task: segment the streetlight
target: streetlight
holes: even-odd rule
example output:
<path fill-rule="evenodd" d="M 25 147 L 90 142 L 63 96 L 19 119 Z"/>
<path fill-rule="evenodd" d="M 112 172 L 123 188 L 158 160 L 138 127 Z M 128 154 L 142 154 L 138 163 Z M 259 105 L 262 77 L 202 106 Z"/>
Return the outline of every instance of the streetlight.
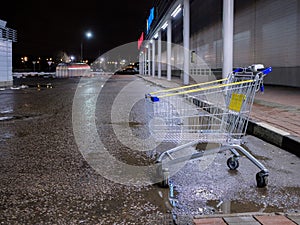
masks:
<path fill-rule="evenodd" d="M 35 72 L 35 65 L 37 62 L 36 61 L 32 61 L 33 65 L 33 72 Z"/>
<path fill-rule="evenodd" d="M 53 63 L 52 58 L 48 58 L 50 59 L 47 59 L 47 62 L 49 66 L 49 71 L 50 73 L 51 65 Z"/>
<path fill-rule="evenodd" d="M 81 62 L 83 62 L 83 40 L 82 38 L 81 45 Z M 89 31 L 85 33 L 85 37 L 89 39 L 92 37 L 92 33 Z"/>

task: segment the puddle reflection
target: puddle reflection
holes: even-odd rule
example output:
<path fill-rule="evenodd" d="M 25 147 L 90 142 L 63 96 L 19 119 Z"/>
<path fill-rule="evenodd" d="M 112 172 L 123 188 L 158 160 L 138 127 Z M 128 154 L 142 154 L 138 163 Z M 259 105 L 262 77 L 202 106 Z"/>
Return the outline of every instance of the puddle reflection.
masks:
<path fill-rule="evenodd" d="M 224 201 L 220 200 L 218 201 L 214 200 L 211 200 L 207 201 L 207 206 L 213 209 L 214 213 L 228 214 L 233 213 L 255 212 L 267 213 L 276 212 L 283 212 L 283 210 L 278 207 L 269 205 L 267 203 L 259 204 L 251 201 L 243 202 L 235 200 L 233 201 Z"/>

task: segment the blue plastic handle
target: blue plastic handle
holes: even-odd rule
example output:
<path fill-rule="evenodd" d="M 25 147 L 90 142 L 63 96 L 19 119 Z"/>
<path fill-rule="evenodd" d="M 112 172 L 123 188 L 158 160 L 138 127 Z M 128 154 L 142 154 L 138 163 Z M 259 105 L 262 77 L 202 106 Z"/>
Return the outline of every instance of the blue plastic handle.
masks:
<path fill-rule="evenodd" d="M 154 102 L 158 102 L 159 100 L 159 98 L 155 96 L 151 96 L 151 101 Z"/>
<path fill-rule="evenodd" d="M 243 72 L 243 68 L 238 68 L 233 71 L 234 73 L 239 72 Z"/>
<path fill-rule="evenodd" d="M 272 67 L 268 67 L 267 69 L 263 70 L 263 73 L 266 75 L 270 73 L 271 71 L 272 73 Z"/>

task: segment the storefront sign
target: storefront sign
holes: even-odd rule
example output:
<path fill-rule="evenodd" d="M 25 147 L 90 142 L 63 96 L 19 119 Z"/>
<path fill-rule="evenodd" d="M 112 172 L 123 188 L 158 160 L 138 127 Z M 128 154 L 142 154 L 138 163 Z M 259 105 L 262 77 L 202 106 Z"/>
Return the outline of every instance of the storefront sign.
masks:
<path fill-rule="evenodd" d="M 139 50 L 141 46 L 143 41 L 144 41 L 144 33 L 143 31 L 139 39 L 138 40 L 138 48 Z"/>
<path fill-rule="evenodd" d="M 150 14 L 147 20 L 147 35 L 149 31 L 152 23 L 154 19 L 154 8 L 153 6 L 150 10 Z"/>

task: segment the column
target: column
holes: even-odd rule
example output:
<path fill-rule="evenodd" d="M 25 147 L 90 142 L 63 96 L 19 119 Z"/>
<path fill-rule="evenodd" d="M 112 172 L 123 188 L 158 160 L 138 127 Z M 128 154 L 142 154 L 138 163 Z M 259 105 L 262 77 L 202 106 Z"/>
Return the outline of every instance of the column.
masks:
<path fill-rule="evenodd" d="M 142 67 L 142 55 L 140 51 L 139 56 L 139 70 L 138 70 L 140 75 L 141 73 L 142 75 L 141 67 L 142 69 L 141 65 Z"/>
<path fill-rule="evenodd" d="M 172 23 L 171 19 L 168 20 L 167 35 L 167 80 L 171 80 L 171 56 L 172 58 L 171 50 L 172 44 L 171 46 L 172 42 Z"/>
<path fill-rule="evenodd" d="M 144 68 L 144 72 L 143 70 L 145 76 L 147 73 L 147 56 L 146 52 L 147 54 L 147 50 L 145 47 L 144 52 L 144 66 L 143 64 Z"/>
<path fill-rule="evenodd" d="M 184 69 L 183 83 L 184 85 L 188 85 L 189 84 L 190 64 L 190 1 L 188 0 L 184 0 L 183 17 L 183 36 L 184 54 L 184 62 L 183 71 Z"/>
<path fill-rule="evenodd" d="M 161 76 L 161 57 L 162 59 L 161 54 L 162 50 L 161 41 L 161 29 L 158 33 L 158 77 L 160 80 Z"/>
<path fill-rule="evenodd" d="M 152 76 L 155 77 L 155 63 L 156 65 L 155 60 L 155 55 L 156 53 L 155 48 L 156 48 L 155 44 L 155 40 L 153 38 L 152 43 Z"/>
<path fill-rule="evenodd" d="M 232 71 L 233 65 L 233 37 L 234 17 L 234 0 L 223 0 L 223 67 L 222 78 L 226 78 L 231 71 Z"/>
<path fill-rule="evenodd" d="M 148 62 L 148 74 L 150 77 L 151 73 L 151 45 L 152 44 L 148 43 L 148 49 L 147 47 L 148 54 L 148 58 L 147 56 L 148 60 L 147 59 Z"/>
<path fill-rule="evenodd" d="M 141 58 L 142 64 L 141 63 L 140 67 L 142 71 L 142 75 L 144 75 L 144 52 L 142 52 L 142 54 Z"/>

